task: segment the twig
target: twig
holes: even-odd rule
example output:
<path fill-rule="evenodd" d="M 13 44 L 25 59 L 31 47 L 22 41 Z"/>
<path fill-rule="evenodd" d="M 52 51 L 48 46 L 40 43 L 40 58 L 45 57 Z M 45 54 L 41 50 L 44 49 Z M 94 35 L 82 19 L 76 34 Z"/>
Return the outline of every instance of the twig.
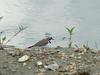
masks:
<path fill-rule="evenodd" d="M 5 44 L 7 44 L 9 42 L 16 36 L 22 31 L 26 29 L 28 27 L 23 27 L 22 25 L 18 26 L 19 30 L 20 31 L 16 32 L 10 39 L 9 38 Z"/>

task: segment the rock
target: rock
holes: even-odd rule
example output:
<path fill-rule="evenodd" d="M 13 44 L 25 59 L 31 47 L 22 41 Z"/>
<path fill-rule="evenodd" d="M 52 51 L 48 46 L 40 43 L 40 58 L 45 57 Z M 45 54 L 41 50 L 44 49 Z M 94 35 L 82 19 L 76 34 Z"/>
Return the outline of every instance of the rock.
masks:
<path fill-rule="evenodd" d="M 16 48 L 6 48 L 5 51 L 6 49 L 7 53 L 13 56 L 17 56 L 21 55 L 24 51 L 24 49 Z"/>
<path fill-rule="evenodd" d="M 44 64 L 40 61 L 38 61 L 37 64 L 37 66 L 40 66 Z"/>
<path fill-rule="evenodd" d="M 1 68 L 5 69 L 9 67 L 7 65 L 2 65 L 4 66 Z"/>
<path fill-rule="evenodd" d="M 18 71 L 15 69 L 10 70 L 13 72 L 14 72 Z"/>
<path fill-rule="evenodd" d="M 58 66 L 57 62 L 53 61 L 55 62 L 52 64 L 50 64 L 46 66 L 43 66 L 47 69 L 51 69 L 49 70 L 55 71 L 59 68 L 59 64 Z"/>
<path fill-rule="evenodd" d="M 75 62 L 71 62 L 68 66 L 67 64 L 66 70 L 70 72 L 76 71 L 76 63 Z"/>
<path fill-rule="evenodd" d="M 44 67 L 42 62 L 41 61 L 37 61 L 39 62 L 36 62 L 36 66 L 39 68 L 43 68 Z"/>
<path fill-rule="evenodd" d="M 28 67 L 29 70 L 33 69 L 31 68 L 33 67 Z"/>
<path fill-rule="evenodd" d="M 78 55 L 77 59 L 81 59 L 83 57 L 79 56 Z"/>
<path fill-rule="evenodd" d="M 26 66 L 28 64 L 24 63 L 23 62 L 23 66 Z"/>
<path fill-rule="evenodd" d="M 75 56 L 73 52 L 69 57 L 72 58 L 76 57 Z"/>
<path fill-rule="evenodd" d="M 100 56 L 96 56 L 93 58 L 97 60 L 95 61 L 100 61 Z"/>
<path fill-rule="evenodd" d="M 23 56 L 18 59 L 18 62 L 24 62 L 28 60 L 29 60 L 30 56 L 26 55 Z"/>
<path fill-rule="evenodd" d="M 98 51 L 93 49 L 91 49 L 91 53 L 96 53 L 94 54 L 98 53 Z"/>

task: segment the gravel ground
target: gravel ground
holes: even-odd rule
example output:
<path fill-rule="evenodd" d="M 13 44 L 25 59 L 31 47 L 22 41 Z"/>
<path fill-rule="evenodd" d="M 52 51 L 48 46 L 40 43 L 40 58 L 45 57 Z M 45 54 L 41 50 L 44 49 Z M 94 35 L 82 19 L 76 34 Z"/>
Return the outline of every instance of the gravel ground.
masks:
<path fill-rule="evenodd" d="M 77 49 L 73 48 L 68 49 L 68 48 L 57 47 L 57 48 L 40 47 L 35 47 L 31 49 L 27 49 L 11 48 L 7 48 L 3 50 L 0 50 L 0 75 L 100 75 L 100 53 L 97 51 L 92 49 L 80 48 Z M 23 56 L 25 55 L 29 56 L 28 60 L 22 61 L 24 62 L 20 62 L 17 60 Z M 55 61 L 57 66 L 51 67 L 51 65 L 52 63 L 53 65 Z M 37 62 L 41 62 L 43 64 L 37 64 Z M 49 68 L 45 67 L 46 66 L 50 66 Z"/>

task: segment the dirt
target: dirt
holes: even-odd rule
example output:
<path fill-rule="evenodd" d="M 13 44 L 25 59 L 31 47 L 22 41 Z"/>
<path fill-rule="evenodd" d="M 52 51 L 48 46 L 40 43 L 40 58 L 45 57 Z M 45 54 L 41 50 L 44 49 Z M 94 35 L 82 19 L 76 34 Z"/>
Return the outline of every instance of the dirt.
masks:
<path fill-rule="evenodd" d="M 7 48 L 3 50 L 0 50 L 0 75 L 100 75 L 100 58 L 99 60 L 100 53 L 98 51 L 91 49 L 80 48 L 78 49 L 72 48 L 68 49 L 70 48 L 64 48 L 60 47 L 56 48 L 42 47 L 35 47 L 31 49 L 27 49 L 11 48 Z M 48 69 L 43 66 L 48 65 L 49 65 L 53 63 L 55 61 L 59 66 L 60 67 L 55 70 L 56 71 Z M 18 59 L 23 56 L 26 55 L 30 56 L 30 59 L 26 61 L 22 62 L 18 62 Z M 37 65 L 37 62 L 40 61 L 43 63 L 41 66 Z"/>

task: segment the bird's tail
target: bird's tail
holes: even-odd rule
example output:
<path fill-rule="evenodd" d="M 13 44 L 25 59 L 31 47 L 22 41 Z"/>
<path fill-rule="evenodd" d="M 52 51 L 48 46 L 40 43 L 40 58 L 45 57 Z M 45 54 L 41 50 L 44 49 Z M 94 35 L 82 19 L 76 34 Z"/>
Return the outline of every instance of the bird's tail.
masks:
<path fill-rule="evenodd" d="M 33 45 L 26 48 L 31 48 L 35 46 Z"/>

